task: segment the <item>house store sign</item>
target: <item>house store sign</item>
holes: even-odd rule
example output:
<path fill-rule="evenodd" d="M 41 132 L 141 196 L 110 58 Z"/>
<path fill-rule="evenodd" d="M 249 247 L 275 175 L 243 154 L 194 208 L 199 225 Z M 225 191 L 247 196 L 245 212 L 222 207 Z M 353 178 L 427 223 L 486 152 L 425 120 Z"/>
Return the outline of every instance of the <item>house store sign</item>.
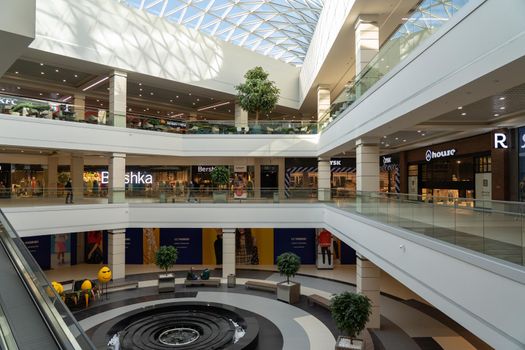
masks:
<path fill-rule="evenodd" d="M 451 149 L 440 151 L 433 151 L 429 149 L 425 152 L 425 157 L 426 161 L 430 161 L 433 159 L 454 156 L 456 152 L 456 149 Z"/>

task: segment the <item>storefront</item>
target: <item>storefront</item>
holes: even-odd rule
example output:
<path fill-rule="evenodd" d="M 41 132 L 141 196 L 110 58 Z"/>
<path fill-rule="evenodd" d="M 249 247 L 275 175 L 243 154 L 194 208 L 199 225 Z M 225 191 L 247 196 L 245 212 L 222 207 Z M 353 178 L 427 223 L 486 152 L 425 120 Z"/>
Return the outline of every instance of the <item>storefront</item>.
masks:
<path fill-rule="evenodd" d="M 443 204 L 454 204 L 456 198 L 464 198 L 468 200 L 458 201 L 458 205 L 474 207 L 474 199 L 481 200 L 501 199 L 506 201 L 508 194 L 508 149 L 496 146 L 493 142 L 497 132 L 493 132 L 477 136 L 436 145 L 405 152 L 408 181 L 407 191 L 409 198 Z"/>
<path fill-rule="evenodd" d="M 400 193 L 400 176 L 399 157 L 398 153 L 393 155 L 385 155 L 380 157 L 380 192 L 396 193 Z"/>
<path fill-rule="evenodd" d="M 215 167 L 220 166 L 229 168 L 230 174 L 230 183 L 229 187 L 233 192 L 235 198 L 241 199 L 255 196 L 254 195 L 255 166 L 243 165 L 195 165 L 191 167 L 191 176 L 196 195 L 205 196 L 211 196 L 213 191 L 213 186 L 211 178 L 211 173 Z"/>
<path fill-rule="evenodd" d="M 10 176 L 11 192 L 12 197 L 25 197 L 42 196 L 44 192 L 44 187 L 46 183 L 46 176 L 44 166 L 38 165 L 10 164 L 11 172 Z"/>
<path fill-rule="evenodd" d="M 317 196 L 317 188 L 318 180 L 317 176 L 318 170 L 318 160 L 314 158 L 287 158 L 285 161 L 285 190 L 287 197 L 308 197 Z M 344 196 L 355 191 L 356 187 L 355 162 L 355 158 L 335 158 L 331 160 L 331 181 L 332 195 L 335 197 Z"/>

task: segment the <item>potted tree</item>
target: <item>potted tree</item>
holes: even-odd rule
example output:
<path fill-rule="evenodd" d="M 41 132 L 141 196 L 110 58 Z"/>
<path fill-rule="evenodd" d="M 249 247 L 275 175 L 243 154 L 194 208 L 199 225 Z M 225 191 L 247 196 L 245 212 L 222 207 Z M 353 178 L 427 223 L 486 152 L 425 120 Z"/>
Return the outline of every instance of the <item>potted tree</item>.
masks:
<path fill-rule="evenodd" d="M 299 256 L 291 252 L 287 252 L 282 254 L 277 257 L 277 267 L 281 275 L 285 275 L 287 278 L 287 280 L 279 283 L 277 283 L 277 299 L 293 304 L 299 302 L 300 296 L 300 283 L 294 282 L 290 282 L 290 277 L 294 277 L 300 267 L 301 262 Z"/>
<path fill-rule="evenodd" d="M 230 172 L 228 168 L 223 166 L 216 166 L 210 173 L 212 183 L 214 187 L 213 198 L 214 202 L 219 203 L 227 203 L 227 195 L 226 188 L 230 181 Z"/>
<path fill-rule="evenodd" d="M 364 341 L 356 338 L 365 328 L 372 311 L 372 305 L 370 300 L 367 296 L 346 291 L 334 296 L 331 300 L 330 308 L 332 316 L 339 330 L 348 336 L 339 336 L 336 343 L 335 350 L 344 350 L 348 349 L 359 350 L 363 349 Z"/>
<path fill-rule="evenodd" d="M 255 125 L 252 129 L 252 132 L 257 133 L 261 133 L 261 129 L 258 123 L 260 113 L 269 113 L 273 110 L 279 99 L 280 90 L 273 81 L 268 80 L 269 73 L 265 72 L 262 67 L 258 66 L 247 71 L 244 76 L 245 82 L 235 87 L 239 95 L 237 95 L 241 108 L 251 113 L 256 113 Z"/>
<path fill-rule="evenodd" d="M 159 279 L 158 283 L 159 289 L 159 293 L 166 292 L 175 292 L 175 277 L 173 273 L 168 273 L 168 269 L 174 266 L 178 257 L 178 251 L 176 247 L 172 246 L 161 246 L 159 250 L 156 252 L 155 259 L 155 264 L 161 269 L 165 270 L 165 274 L 159 275 Z"/>

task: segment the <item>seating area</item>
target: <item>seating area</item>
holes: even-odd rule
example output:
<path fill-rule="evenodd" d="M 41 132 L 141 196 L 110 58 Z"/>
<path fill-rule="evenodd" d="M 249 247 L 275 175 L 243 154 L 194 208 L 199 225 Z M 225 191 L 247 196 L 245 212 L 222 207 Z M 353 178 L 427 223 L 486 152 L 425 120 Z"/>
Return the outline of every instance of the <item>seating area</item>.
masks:
<path fill-rule="evenodd" d="M 196 280 L 192 280 L 186 279 L 185 281 L 185 285 L 186 287 L 193 286 L 209 286 L 220 287 L 221 285 L 221 279 L 219 278 L 211 278 L 207 280 L 198 279 Z"/>
<path fill-rule="evenodd" d="M 309 296 L 308 295 L 307 300 L 309 305 L 317 305 L 322 307 L 328 310 L 330 310 L 330 306 L 331 302 L 330 299 L 324 297 L 317 294 L 313 294 Z"/>
<path fill-rule="evenodd" d="M 248 289 L 260 290 L 275 293 L 277 292 L 277 286 L 275 283 L 256 281 L 250 281 L 252 280 L 245 282 L 245 287 Z"/>

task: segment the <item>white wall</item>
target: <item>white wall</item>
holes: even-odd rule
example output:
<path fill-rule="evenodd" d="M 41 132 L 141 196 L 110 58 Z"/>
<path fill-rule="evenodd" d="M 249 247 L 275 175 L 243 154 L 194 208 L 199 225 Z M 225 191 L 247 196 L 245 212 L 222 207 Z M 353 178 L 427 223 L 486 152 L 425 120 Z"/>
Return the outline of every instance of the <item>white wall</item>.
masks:
<path fill-rule="evenodd" d="M 0 144 L 5 146 L 46 148 L 60 150 L 72 150 L 100 152 L 113 152 L 131 154 L 159 155 L 193 157 L 310 157 L 316 155 L 318 135 L 210 135 L 186 135 L 121 128 L 99 125 L 33 118 L 0 114 Z"/>
<path fill-rule="evenodd" d="M 297 109 L 299 105 L 298 86 L 299 68 L 202 34 L 194 30 L 175 24 L 151 14 L 124 6 L 116 1 L 100 0 L 37 0 L 36 37 L 30 48 L 74 58 L 114 68 L 184 83 L 228 93 L 235 94 L 234 86 L 244 80 L 243 75 L 249 69 L 259 64 L 270 73 L 270 78 L 276 82 L 281 91 L 280 105 Z"/>
<path fill-rule="evenodd" d="M 438 116 L 455 108 L 494 94 L 516 85 L 523 83 L 523 75 L 514 73 L 524 69 L 524 62 L 517 60 L 525 56 L 525 2 L 521 0 L 471 0 L 467 5 L 424 44 L 418 48 L 371 89 L 344 114 L 337 119 L 321 136 L 319 154 L 325 154 L 335 151 L 337 147 L 353 148 L 355 140 L 363 135 L 380 137 Z M 492 76 L 488 74 L 502 67 L 507 67 Z M 461 91 L 455 91 L 468 84 L 473 85 Z"/>

